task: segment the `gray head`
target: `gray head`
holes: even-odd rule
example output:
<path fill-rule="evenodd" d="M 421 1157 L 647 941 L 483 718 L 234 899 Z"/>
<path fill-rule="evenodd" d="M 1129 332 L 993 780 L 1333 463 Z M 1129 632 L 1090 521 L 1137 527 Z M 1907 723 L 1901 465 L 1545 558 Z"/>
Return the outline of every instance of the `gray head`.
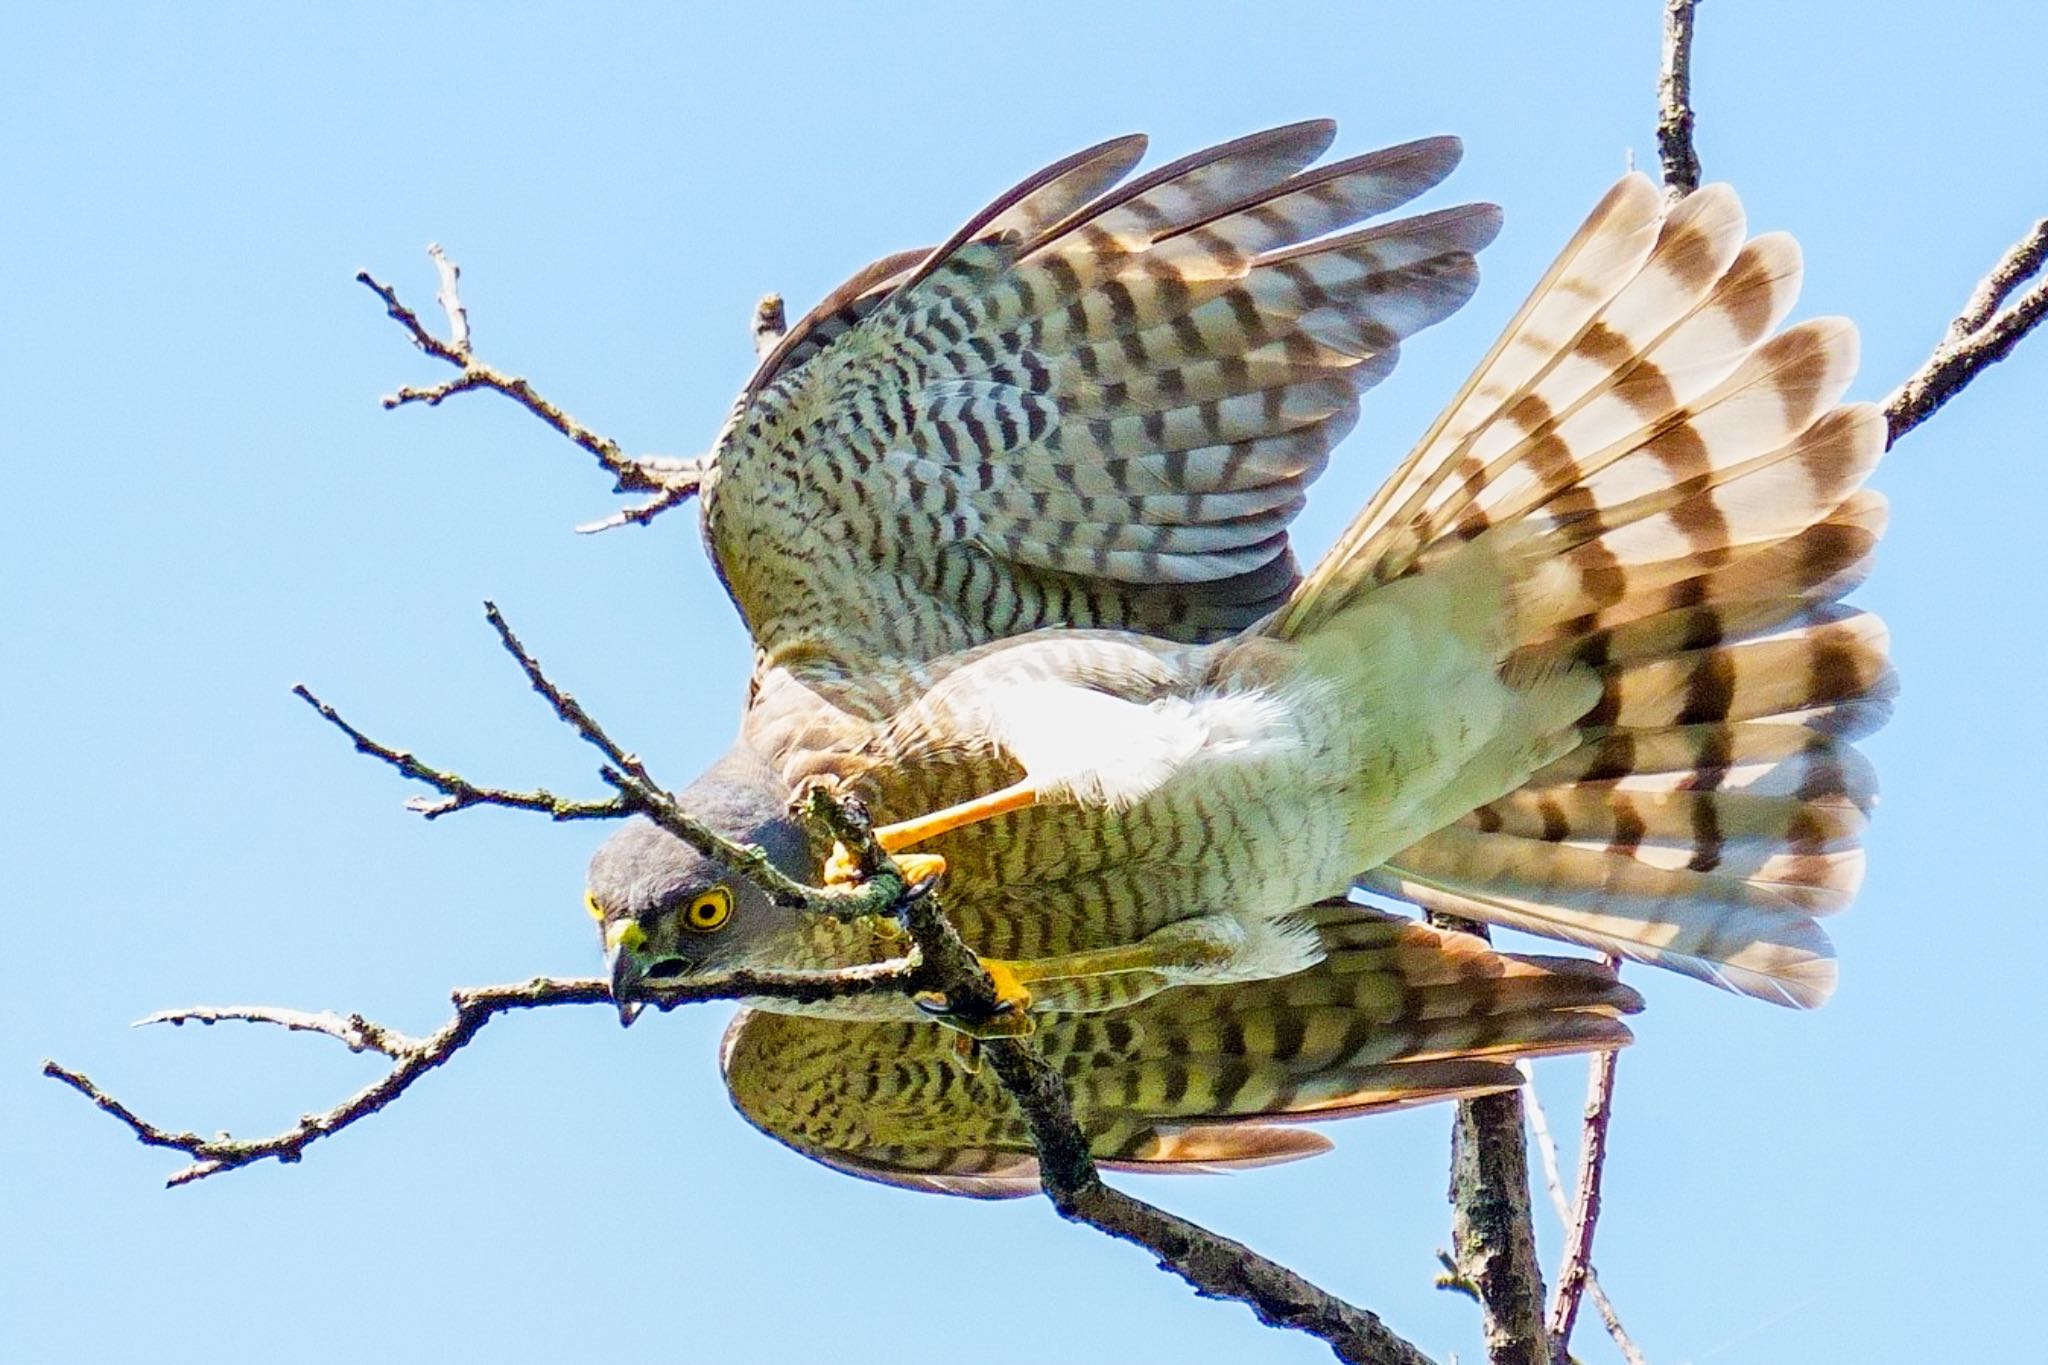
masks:
<path fill-rule="evenodd" d="M 599 924 L 622 1021 L 630 1024 L 645 983 L 672 982 L 697 974 L 742 966 L 787 963 L 788 939 L 802 926 L 798 912 L 778 906 L 752 884 L 647 819 L 634 817 L 599 849 L 590 861 L 585 905 Z M 761 845 L 778 868 L 792 877 L 811 881 L 815 874 L 806 837 L 788 813 L 788 795 L 765 764 L 749 750 L 735 748 L 680 795 L 680 803 L 696 818 L 731 840 Z"/>

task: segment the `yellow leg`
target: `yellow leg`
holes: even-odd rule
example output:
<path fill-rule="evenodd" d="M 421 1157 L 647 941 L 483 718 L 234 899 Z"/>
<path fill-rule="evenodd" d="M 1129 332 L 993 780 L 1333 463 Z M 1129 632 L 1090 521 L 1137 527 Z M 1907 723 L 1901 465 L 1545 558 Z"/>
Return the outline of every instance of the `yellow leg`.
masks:
<path fill-rule="evenodd" d="M 876 828 L 874 834 L 881 847 L 892 854 L 948 832 L 1004 814 L 1028 808 L 1038 803 L 1037 789 L 1027 780 L 993 793 L 910 820 Z"/>
<path fill-rule="evenodd" d="M 1038 792 L 1027 780 L 987 795 L 903 822 L 877 827 L 873 834 L 878 845 L 892 855 L 946 833 L 979 822 L 1038 804 Z M 823 868 L 823 884 L 830 886 L 850 884 L 861 880 L 857 862 L 843 844 L 836 843 Z M 912 883 L 943 875 L 946 863 L 939 855 L 908 855 L 895 857 L 907 881 Z"/>
<path fill-rule="evenodd" d="M 993 1019 L 965 1022 L 952 1014 L 946 996 L 937 992 L 919 993 L 913 1000 L 922 1009 L 972 1037 L 1020 1036 L 1032 1032 L 1033 987 L 1146 973 L 1157 979 L 1145 984 L 1130 999 L 1139 999 L 1169 984 L 1175 971 L 1223 965 L 1233 959 L 1243 930 L 1219 916 L 1206 916 L 1170 925 L 1133 944 L 1029 960 L 979 959 L 995 986 L 999 1011 Z M 1098 1008 L 1131 1001 L 1106 999 Z"/>

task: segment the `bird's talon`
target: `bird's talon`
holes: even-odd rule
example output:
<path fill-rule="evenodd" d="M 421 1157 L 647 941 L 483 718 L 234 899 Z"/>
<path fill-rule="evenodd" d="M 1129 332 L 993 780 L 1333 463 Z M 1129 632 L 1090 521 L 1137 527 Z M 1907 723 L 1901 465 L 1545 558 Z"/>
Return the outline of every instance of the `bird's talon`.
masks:
<path fill-rule="evenodd" d="M 822 871 L 822 884 L 827 887 L 838 887 L 858 883 L 862 878 L 858 861 L 842 842 L 835 841 L 832 851 L 825 861 Z"/>
<path fill-rule="evenodd" d="M 911 998 L 916 1007 L 972 1040 L 1027 1036 L 1035 1030 L 1035 1020 L 1031 1012 L 1033 997 L 1012 967 L 1003 962 L 983 960 L 982 965 L 991 977 L 996 997 L 992 1012 L 985 1018 L 968 1019 L 955 1012 L 948 997 L 943 992 L 925 991 L 914 994 Z"/>
<path fill-rule="evenodd" d="M 921 894 L 939 881 L 948 870 L 944 856 L 933 854 L 904 853 L 895 855 L 894 861 L 906 886 Z"/>

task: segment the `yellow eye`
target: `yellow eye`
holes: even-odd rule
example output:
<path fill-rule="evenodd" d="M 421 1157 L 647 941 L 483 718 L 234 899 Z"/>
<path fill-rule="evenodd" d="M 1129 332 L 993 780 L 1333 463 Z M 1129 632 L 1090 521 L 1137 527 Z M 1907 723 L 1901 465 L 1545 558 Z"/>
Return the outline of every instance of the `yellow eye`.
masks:
<path fill-rule="evenodd" d="M 591 918 L 601 924 L 604 922 L 605 916 L 593 893 L 586 891 L 583 900 L 584 907 Z"/>
<path fill-rule="evenodd" d="M 732 898 L 729 890 L 723 885 L 713 887 L 697 896 L 689 905 L 684 916 L 685 922 L 690 929 L 700 932 L 708 932 L 721 928 L 728 920 L 732 912 Z"/>

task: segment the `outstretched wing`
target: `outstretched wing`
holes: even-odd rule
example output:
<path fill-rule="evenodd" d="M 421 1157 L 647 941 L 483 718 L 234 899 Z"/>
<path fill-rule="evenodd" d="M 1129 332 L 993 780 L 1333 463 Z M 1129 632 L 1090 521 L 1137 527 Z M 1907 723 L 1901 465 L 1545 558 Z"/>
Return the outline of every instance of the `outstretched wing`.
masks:
<path fill-rule="evenodd" d="M 1263 132 L 1193 155 L 1114 190 L 1144 150 L 1141 137 L 1115 139 L 1048 167 L 999 199 L 938 248 L 876 262 L 805 317 L 762 364 L 718 442 L 702 494 L 705 531 L 715 562 L 767 662 L 830 678 L 925 659 L 1042 626 L 1114 626 L 1192 641 L 1239 629 L 1278 605 L 1298 576 L 1285 531 L 1331 447 L 1355 421 L 1359 393 L 1390 370 L 1402 339 L 1454 311 L 1475 287 L 1474 254 L 1498 231 L 1498 210 L 1478 204 L 1345 232 L 1435 185 L 1459 159 L 1455 139 L 1431 139 L 1308 170 L 1335 130 L 1321 120 Z"/>
<path fill-rule="evenodd" d="M 1290 1122 L 1337 1118 L 1499 1090 L 1519 1085 L 1515 1058 L 1619 1047 L 1631 1036 L 1617 1016 L 1639 1008 L 1639 998 L 1597 962 L 1497 954 L 1479 940 L 1341 903 L 1307 909 L 1329 951 L 1324 963 L 1292 977 L 1230 986 L 1181 988 L 1113 1012 L 1049 1017 L 1033 1042 L 1066 1079 L 1077 1116 L 1099 1161 L 1116 1168 L 1160 1172 L 1220 1170 L 1298 1159 L 1329 1149 L 1329 1139 Z M 1015 1104 L 987 1069 L 970 1070 L 957 1054 L 958 1035 L 934 1024 L 861 1022 L 743 1011 L 727 1034 L 720 1060 L 735 1104 L 753 1125 L 808 1156 L 851 1174 L 917 1189 L 992 1198 L 1030 1193 L 1038 1187 L 1031 1135 Z"/>

